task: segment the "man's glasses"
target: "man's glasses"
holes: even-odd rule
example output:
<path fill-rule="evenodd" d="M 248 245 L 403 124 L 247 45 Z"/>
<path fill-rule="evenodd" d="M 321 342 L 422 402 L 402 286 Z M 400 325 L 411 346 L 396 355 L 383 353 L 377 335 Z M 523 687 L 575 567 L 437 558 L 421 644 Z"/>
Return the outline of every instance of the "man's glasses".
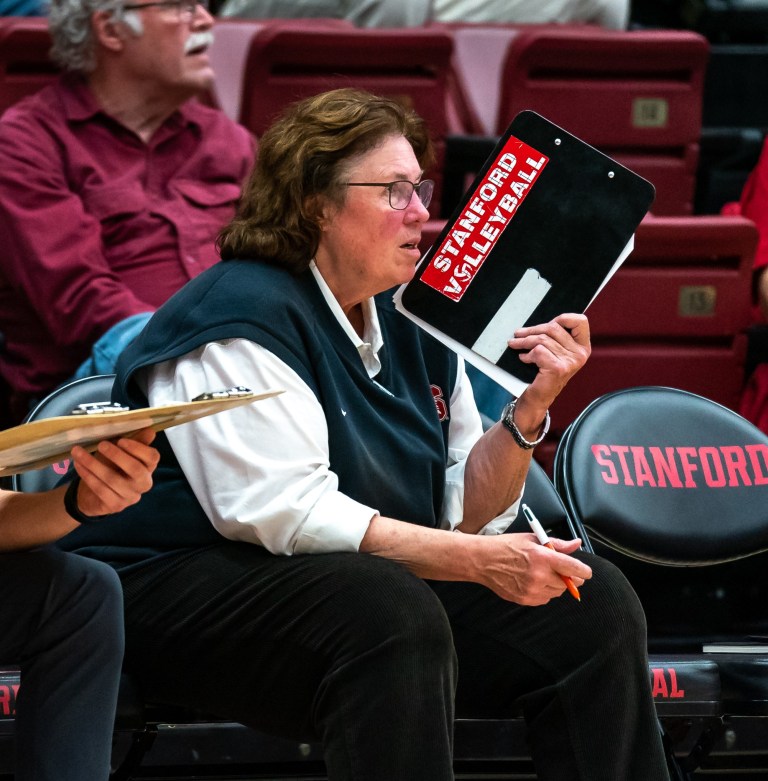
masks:
<path fill-rule="evenodd" d="M 187 22 L 192 20 L 196 13 L 198 6 L 202 6 L 204 10 L 208 11 L 209 7 L 209 0 L 158 0 L 160 1 L 128 4 L 123 5 L 123 10 L 138 10 L 151 7 L 167 8 L 176 10 L 180 19 Z"/>
<path fill-rule="evenodd" d="M 428 209 L 434 190 L 434 180 L 426 179 L 416 184 L 406 180 L 399 180 L 387 183 L 375 182 L 368 183 L 346 182 L 346 186 L 383 187 L 388 190 L 390 208 L 397 210 L 403 210 L 407 208 L 415 191 L 424 207 Z"/>

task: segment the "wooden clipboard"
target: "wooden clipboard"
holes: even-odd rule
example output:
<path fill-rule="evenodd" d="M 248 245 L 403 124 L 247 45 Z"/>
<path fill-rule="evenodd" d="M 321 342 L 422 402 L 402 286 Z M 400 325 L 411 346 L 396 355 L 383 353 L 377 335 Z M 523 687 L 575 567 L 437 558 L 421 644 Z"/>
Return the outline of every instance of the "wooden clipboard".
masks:
<path fill-rule="evenodd" d="M 261 393 L 193 401 L 126 411 L 107 411 L 96 414 L 71 415 L 47 418 L 23 424 L 0 432 L 0 476 L 7 476 L 41 468 L 68 458 L 72 446 L 79 445 L 92 452 L 101 440 L 129 436 L 141 429 L 150 427 L 157 431 L 281 394 L 283 389 L 272 389 Z"/>

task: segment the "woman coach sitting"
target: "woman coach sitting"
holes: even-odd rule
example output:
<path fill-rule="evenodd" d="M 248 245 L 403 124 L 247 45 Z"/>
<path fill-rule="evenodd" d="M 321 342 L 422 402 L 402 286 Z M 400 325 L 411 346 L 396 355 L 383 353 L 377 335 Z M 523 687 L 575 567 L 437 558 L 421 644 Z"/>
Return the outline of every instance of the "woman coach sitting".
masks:
<path fill-rule="evenodd" d="M 511 414 L 515 435 L 500 423 L 484 434 L 461 361 L 394 310 L 390 289 L 412 278 L 433 184 L 421 178 L 432 152 L 423 121 L 393 101 L 342 89 L 294 105 L 261 139 L 259 161 L 245 189 L 239 214 L 219 238 L 224 261 L 198 277 L 162 307 L 119 363 L 117 386 L 128 402 L 156 404 L 234 385 L 287 389 L 283 395 L 168 431 L 161 469 L 141 512 L 122 523 L 121 537 L 83 539 L 81 544 L 109 544 L 124 562 L 129 540 L 136 561 L 122 572 L 126 604 L 127 666 L 142 679 L 148 696 L 157 701 L 199 706 L 268 732 L 303 740 L 322 739 L 330 779 L 451 780 L 453 716 L 504 717 L 520 699 L 530 727 L 533 754 L 539 778 L 640 781 L 668 778 L 649 687 L 643 612 L 628 583 L 609 563 L 577 552 L 578 541 L 557 541 L 555 552 L 538 545 L 531 533 L 501 534 L 514 519 L 535 441 L 552 401 L 589 355 L 589 325 L 582 315 L 565 314 L 541 326 L 521 329 L 509 343 L 540 369 Z M 585 586 L 581 603 L 563 594 L 562 574 Z"/>

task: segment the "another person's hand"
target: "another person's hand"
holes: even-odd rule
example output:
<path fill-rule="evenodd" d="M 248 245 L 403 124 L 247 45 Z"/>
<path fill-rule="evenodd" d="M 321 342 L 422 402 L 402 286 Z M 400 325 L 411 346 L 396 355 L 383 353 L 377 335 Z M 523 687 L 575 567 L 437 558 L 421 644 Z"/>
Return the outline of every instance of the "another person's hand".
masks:
<path fill-rule="evenodd" d="M 86 516 L 99 516 L 118 512 L 139 501 L 141 495 L 152 487 L 152 474 L 159 461 L 159 452 L 149 444 L 154 440 L 155 432 L 151 429 L 144 429 L 131 438 L 121 438 L 117 442 L 101 441 L 95 454 L 90 454 L 81 447 L 74 447 L 71 453 L 75 469 L 81 480 L 77 495 L 77 504 L 80 511 Z"/>
<path fill-rule="evenodd" d="M 570 577 L 578 589 L 592 574 L 591 567 L 570 555 L 580 548 L 581 541 L 577 539 L 567 541 L 551 538 L 555 551 L 540 544 L 532 533 L 517 533 L 477 537 L 477 544 L 484 546 L 477 580 L 504 599 L 526 606 L 544 605 L 551 599 L 562 595 L 565 589 L 561 575 Z"/>

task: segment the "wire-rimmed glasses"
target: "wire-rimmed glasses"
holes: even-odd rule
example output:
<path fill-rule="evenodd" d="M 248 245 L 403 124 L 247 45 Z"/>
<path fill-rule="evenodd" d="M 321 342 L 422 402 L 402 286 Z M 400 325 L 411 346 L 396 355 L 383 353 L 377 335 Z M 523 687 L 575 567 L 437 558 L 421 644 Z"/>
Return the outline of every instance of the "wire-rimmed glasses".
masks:
<path fill-rule="evenodd" d="M 378 182 L 347 182 L 346 186 L 383 187 L 388 190 L 389 202 L 390 207 L 396 210 L 403 210 L 407 208 L 411 201 L 414 191 L 425 208 L 429 207 L 434 190 L 434 181 L 430 179 L 425 179 L 418 183 L 414 183 L 408 180 L 398 180 L 386 183 Z"/>

